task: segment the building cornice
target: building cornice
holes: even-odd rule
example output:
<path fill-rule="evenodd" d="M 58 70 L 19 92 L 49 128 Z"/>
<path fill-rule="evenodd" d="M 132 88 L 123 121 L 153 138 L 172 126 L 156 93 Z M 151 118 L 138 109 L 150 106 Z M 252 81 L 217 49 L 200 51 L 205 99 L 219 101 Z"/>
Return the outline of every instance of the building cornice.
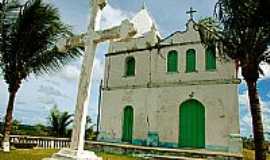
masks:
<path fill-rule="evenodd" d="M 169 82 L 164 83 L 150 82 L 145 85 L 131 85 L 123 86 L 105 87 L 103 85 L 102 89 L 106 91 L 114 90 L 129 89 L 134 89 L 151 88 L 155 88 L 170 87 L 187 86 L 202 85 L 200 86 L 212 85 L 216 85 L 233 84 L 240 84 L 241 82 L 241 80 L 239 79 L 220 79 L 218 80 L 203 80 L 187 81 Z"/>
<path fill-rule="evenodd" d="M 201 41 L 197 41 L 193 42 L 186 42 L 180 43 L 164 44 L 158 44 L 154 46 L 150 46 L 147 48 L 141 48 L 129 50 L 120 51 L 107 53 L 105 56 L 107 57 L 119 55 L 124 54 L 129 54 L 134 52 L 138 52 L 143 51 L 156 49 L 158 50 L 166 47 L 181 46 L 189 45 L 200 44 L 201 44 Z M 140 52 L 142 53 L 144 52 Z"/>

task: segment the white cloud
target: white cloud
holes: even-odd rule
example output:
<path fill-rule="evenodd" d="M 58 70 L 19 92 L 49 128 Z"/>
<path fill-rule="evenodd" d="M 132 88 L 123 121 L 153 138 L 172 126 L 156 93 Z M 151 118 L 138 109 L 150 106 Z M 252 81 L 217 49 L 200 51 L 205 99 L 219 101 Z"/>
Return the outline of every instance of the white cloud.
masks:
<path fill-rule="evenodd" d="M 59 74 L 60 77 L 69 81 L 77 81 L 79 77 L 80 73 L 80 68 L 79 68 L 75 65 L 73 65 L 69 64 L 71 65 L 66 65 L 63 69 Z"/>
<path fill-rule="evenodd" d="M 122 20 L 126 19 L 132 15 L 133 15 L 133 13 L 126 11 L 121 10 L 116 8 L 114 8 L 110 5 L 109 4 L 103 9 L 102 13 L 101 22 L 102 29 L 108 28 L 113 26 L 118 25 L 120 24 Z"/>
<path fill-rule="evenodd" d="M 249 106 L 249 100 L 248 95 L 248 91 L 247 90 L 245 91 L 241 94 L 240 93 L 238 97 L 239 99 L 240 106 L 243 105 L 247 107 Z"/>
<path fill-rule="evenodd" d="M 8 94 L 8 90 L 7 92 L 8 88 L 7 85 L 4 80 L 0 80 L 0 89 L 1 87 L 0 92 L 0 103 L 1 105 L 4 101 L 6 103 L 7 102 Z"/>
<path fill-rule="evenodd" d="M 263 114 L 264 126 L 265 131 L 270 132 L 270 101 L 262 101 L 261 104 Z"/>
<path fill-rule="evenodd" d="M 42 97 L 38 97 L 37 99 L 39 103 L 45 105 L 45 106 L 54 105 L 58 103 L 56 101 L 53 97 L 49 96 L 40 96 Z"/>
<path fill-rule="evenodd" d="M 81 60 L 75 64 L 66 65 L 62 70 L 61 72 L 56 74 L 56 75 L 62 79 L 66 80 L 67 81 L 75 81 L 75 82 L 79 81 L 80 74 L 81 70 L 81 64 L 82 60 Z M 93 81 L 98 81 L 103 78 L 104 72 L 104 64 L 103 60 L 99 58 L 95 58 L 94 61 L 93 65 L 94 69 L 93 74 Z M 51 83 L 52 83 L 50 79 L 48 82 Z"/>
<path fill-rule="evenodd" d="M 260 75 L 260 79 L 258 80 L 261 80 L 270 79 L 270 65 L 263 62 L 263 63 L 260 64 L 260 66 L 264 73 L 264 75 Z M 244 82 L 242 74 L 242 70 L 240 67 L 238 73 L 238 78 L 242 79 L 243 81 L 241 82 Z"/>
<path fill-rule="evenodd" d="M 238 69 L 238 78 L 242 80 L 242 84 L 243 82 L 242 69 L 240 66 Z"/>
<path fill-rule="evenodd" d="M 104 72 L 104 62 L 100 59 L 96 58 L 94 61 L 94 70 L 93 77 L 93 81 L 95 82 L 99 81 L 98 82 L 103 78 Z"/>
<path fill-rule="evenodd" d="M 262 101 L 261 104 L 263 112 L 270 115 L 270 101 Z"/>
<path fill-rule="evenodd" d="M 261 63 L 261 65 L 260 66 L 264 73 L 264 75 L 261 75 L 260 81 L 261 80 L 270 79 L 270 65 L 265 63 Z"/>
<path fill-rule="evenodd" d="M 249 102 L 248 91 L 246 90 L 240 94 L 239 95 L 240 110 L 241 116 L 240 122 L 241 128 L 241 134 L 247 136 L 249 136 L 249 134 L 252 134 L 252 122 Z M 265 101 L 264 102 L 260 96 L 260 98 L 261 110 L 262 114 L 264 129 L 265 132 L 270 132 L 270 102 L 269 100 Z"/>
<path fill-rule="evenodd" d="M 69 98 L 68 96 L 63 93 L 62 94 L 62 90 L 55 88 L 57 87 L 51 86 L 47 84 L 48 85 L 40 85 L 39 89 L 36 91 L 42 94 L 47 96 L 60 97 L 65 98 Z"/>
<path fill-rule="evenodd" d="M 245 116 L 243 116 L 241 120 L 242 124 L 251 128 L 251 124 L 252 122 L 250 113 L 246 113 L 248 114 L 245 114 Z"/>

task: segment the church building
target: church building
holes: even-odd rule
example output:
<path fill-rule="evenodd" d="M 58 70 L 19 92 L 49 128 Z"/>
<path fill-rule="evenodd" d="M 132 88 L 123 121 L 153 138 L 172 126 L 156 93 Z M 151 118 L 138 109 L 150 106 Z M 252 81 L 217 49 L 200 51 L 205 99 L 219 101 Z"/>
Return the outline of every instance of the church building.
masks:
<path fill-rule="evenodd" d="M 109 50 L 106 55 L 101 108 L 101 117 L 99 141 L 131 144 L 135 145 L 174 148 L 195 148 L 228 152 L 241 152 L 241 147 L 239 118 L 238 85 L 240 82 L 237 76 L 235 63 L 231 60 L 220 57 L 215 47 L 210 47 L 206 48 L 202 45 L 200 35 L 195 26 L 195 22 L 192 17 L 192 10 L 190 18 L 187 22 L 185 31 L 177 31 L 165 38 L 161 38 L 154 21 L 149 14 L 147 9 L 144 7 L 130 20 L 135 26 L 137 33 L 133 38 L 117 41 L 110 42 L 109 46 Z"/>

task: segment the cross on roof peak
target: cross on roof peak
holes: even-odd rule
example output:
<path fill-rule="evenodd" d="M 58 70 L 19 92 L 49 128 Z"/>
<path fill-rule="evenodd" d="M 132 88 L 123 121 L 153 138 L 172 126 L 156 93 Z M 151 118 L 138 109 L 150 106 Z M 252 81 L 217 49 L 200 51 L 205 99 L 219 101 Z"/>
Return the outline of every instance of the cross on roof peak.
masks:
<path fill-rule="evenodd" d="M 146 3 L 147 2 L 143 1 L 142 9 L 147 9 L 146 4 Z"/>
<path fill-rule="evenodd" d="M 190 19 L 193 20 L 193 13 L 194 13 L 198 12 L 195 10 L 194 11 L 192 7 L 190 7 L 190 10 L 185 13 L 190 15 Z"/>

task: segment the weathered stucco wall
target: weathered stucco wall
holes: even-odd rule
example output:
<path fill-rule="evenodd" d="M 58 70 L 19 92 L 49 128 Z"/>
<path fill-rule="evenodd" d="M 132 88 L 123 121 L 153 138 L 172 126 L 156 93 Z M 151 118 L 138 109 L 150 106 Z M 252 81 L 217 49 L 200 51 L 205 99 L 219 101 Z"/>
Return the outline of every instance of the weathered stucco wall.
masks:
<path fill-rule="evenodd" d="M 200 44 L 195 44 L 191 45 L 176 46 L 165 47 L 161 49 L 156 49 L 140 51 L 137 51 L 125 54 L 121 54 L 112 56 L 107 56 L 106 61 L 105 81 L 104 88 L 116 88 L 137 86 L 146 87 L 150 82 L 157 85 L 167 83 L 175 83 L 207 80 L 205 81 L 214 80 L 232 80 L 236 79 L 236 74 L 235 67 L 233 62 L 229 60 L 224 60 L 218 57 L 217 58 L 217 70 L 208 71 L 206 70 L 205 57 L 205 48 Z M 178 53 L 178 73 L 167 73 L 167 53 L 172 50 L 176 50 Z M 196 49 L 196 72 L 186 73 L 186 51 L 189 49 Z M 131 56 L 135 58 L 136 62 L 135 76 L 125 77 L 125 66 L 126 58 Z"/>
<path fill-rule="evenodd" d="M 125 90 L 121 89 L 112 91 L 104 91 L 103 98 L 107 101 L 103 101 L 102 108 L 102 119 L 101 124 L 102 128 L 101 132 L 111 135 L 111 138 L 117 141 L 121 141 L 122 131 L 123 110 L 125 106 L 130 105 L 134 108 L 134 120 L 133 139 L 146 140 L 148 132 L 153 131 L 158 133 L 161 142 L 175 144 L 177 145 L 179 132 L 179 106 L 185 101 L 191 99 L 190 95 L 193 94 L 193 98 L 199 101 L 204 105 L 206 113 L 206 146 L 222 147 L 224 148 L 229 147 L 230 138 L 230 134 L 239 134 L 239 116 L 237 96 L 237 84 L 232 85 L 224 84 L 222 85 L 203 85 L 168 87 L 157 88 L 135 89 L 131 89 Z"/>
<path fill-rule="evenodd" d="M 182 32 L 177 32 L 174 34 L 163 40 L 156 45 L 148 48 L 144 44 L 138 43 L 136 49 L 130 50 L 124 46 L 134 45 L 134 39 L 126 42 L 112 42 L 110 52 L 106 57 L 105 88 L 116 88 L 130 86 L 138 86 L 145 87 L 147 84 L 152 83 L 158 85 L 161 83 L 167 83 L 186 82 L 202 80 L 231 80 L 237 78 L 234 62 L 228 59 L 221 58 L 219 54 L 217 53 L 216 63 L 217 69 L 212 71 L 206 71 L 205 48 L 200 42 L 199 33 L 192 28 L 193 23 L 191 20 L 188 31 Z M 167 73 L 167 57 L 168 51 L 176 50 L 178 53 L 178 73 Z M 195 49 L 196 53 L 196 72 L 186 73 L 186 52 L 190 49 Z M 125 77 L 125 67 L 126 57 L 133 56 L 136 61 L 136 75 L 133 77 Z M 137 41 L 142 41 L 146 43 L 142 37 Z M 123 50 L 120 53 L 116 45 Z M 144 48 L 144 50 L 140 49 Z"/>
<path fill-rule="evenodd" d="M 179 108 L 180 104 L 189 99 L 195 99 L 202 103 L 205 108 L 206 125 L 205 132 L 206 148 L 228 151 L 240 151 L 242 145 L 236 135 L 240 133 L 239 120 L 239 113 L 237 89 L 238 82 L 234 63 L 230 60 L 225 60 L 217 56 L 217 70 L 207 71 L 205 65 L 205 48 L 200 42 L 199 33 L 193 29 L 193 21 L 189 21 L 187 31 L 183 32 L 177 32 L 153 46 L 146 47 L 138 43 L 135 49 L 125 48 L 124 45 L 129 46 L 134 45 L 134 41 L 117 43 L 112 41 L 110 52 L 106 55 L 105 74 L 103 96 L 101 111 L 101 129 L 100 140 L 121 142 L 122 131 L 123 111 L 125 106 L 130 105 L 134 108 L 134 117 L 133 140 L 135 144 L 144 144 L 150 131 L 157 133 L 160 139 L 160 144 L 166 146 L 177 147 L 179 131 Z M 167 53 L 172 50 L 178 51 L 178 73 L 167 73 Z M 186 73 L 186 51 L 189 49 L 196 49 L 196 72 Z M 126 58 L 132 56 L 136 59 L 135 76 L 129 77 L 125 77 L 125 66 Z"/>

